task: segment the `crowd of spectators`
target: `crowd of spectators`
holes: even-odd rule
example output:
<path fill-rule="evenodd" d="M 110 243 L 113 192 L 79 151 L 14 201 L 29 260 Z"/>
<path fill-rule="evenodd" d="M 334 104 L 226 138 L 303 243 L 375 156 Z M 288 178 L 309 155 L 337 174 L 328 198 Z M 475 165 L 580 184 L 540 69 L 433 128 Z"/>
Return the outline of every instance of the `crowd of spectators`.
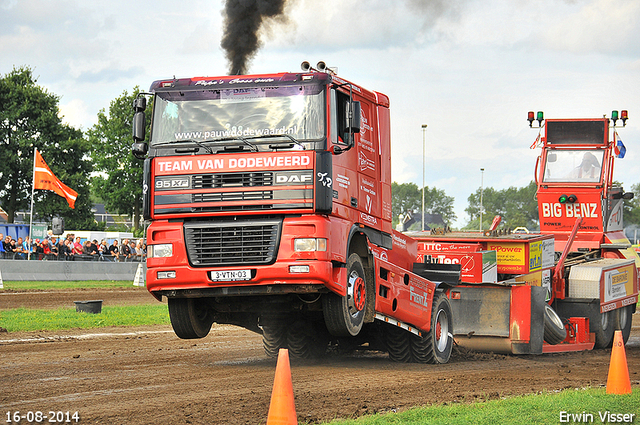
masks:
<path fill-rule="evenodd" d="M 33 260 L 94 261 L 104 261 L 121 262 L 142 261 L 146 259 L 146 245 L 143 239 L 136 240 L 123 239 L 121 246 L 116 238 L 110 245 L 104 238 L 99 244 L 97 240 L 87 240 L 83 242 L 81 237 L 74 237 L 72 233 L 63 238 L 57 238 L 49 231 L 46 238 L 31 240 L 28 235 L 24 239 L 20 237 L 16 240 L 9 236 L 4 237 L 0 232 L 0 259 Z"/>

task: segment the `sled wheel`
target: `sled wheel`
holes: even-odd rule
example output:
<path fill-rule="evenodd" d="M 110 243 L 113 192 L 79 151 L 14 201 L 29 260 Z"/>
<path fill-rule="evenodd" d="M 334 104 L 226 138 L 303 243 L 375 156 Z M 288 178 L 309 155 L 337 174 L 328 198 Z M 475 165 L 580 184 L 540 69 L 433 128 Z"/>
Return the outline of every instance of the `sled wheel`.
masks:
<path fill-rule="evenodd" d="M 327 328 L 332 335 L 337 336 L 356 336 L 362 328 L 364 322 L 365 312 L 365 307 L 367 303 L 366 277 L 361 258 L 358 254 L 354 253 L 349 256 L 347 266 L 347 295 L 343 297 L 333 293 L 323 295 L 323 309 L 324 317 Z"/>
<path fill-rule="evenodd" d="M 204 338 L 209 332 L 213 323 L 213 319 L 206 304 L 203 300 L 190 298 L 168 298 L 168 306 L 170 319 L 174 332 L 179 338 L 186 339 Z"/>
<path fill-rule="evenodd" d="M 599 309 L 596 315 L 596 320 L 590 323 L 592 331 L 594 332 L 596 337 L 595 348 L 608 348 L 612 346 L 614 333 L 616 325 L 616 311 L 610 311 L 602 313 L 599 312 L 600 305 L 595 303 L 593 308 Z M 600 320 L 597 320 L 598 316 Z"/>
<path fill-rule="evenodd" d="M 401 328 L 391 325 L 385 327 L 385 340 L 390 360 L 395 361 L 393 362 L 407 363 L 412 360 L 412 356 L 410 342 L 410 338 L 411 334 Z"/>
<path fill-rule="evenodd" d="M 565 340 L 567 335 L 566 330 L 563 323 L 561 319 L 553 309 L 547 304 L 545 304 L 544 329 L 544 341 L 552 345 L 558 344 Z"/>
<path fill-rule="evenodd" d="M 621 330 L 623 338 L 624 344 L 626 344 L 629 338 L 631 329 L 632 321 L 632 316 L 633 306 L 629 305 L 616 310 L 615 310 L 614 314 L 616 319 L 615 330 Z"/>

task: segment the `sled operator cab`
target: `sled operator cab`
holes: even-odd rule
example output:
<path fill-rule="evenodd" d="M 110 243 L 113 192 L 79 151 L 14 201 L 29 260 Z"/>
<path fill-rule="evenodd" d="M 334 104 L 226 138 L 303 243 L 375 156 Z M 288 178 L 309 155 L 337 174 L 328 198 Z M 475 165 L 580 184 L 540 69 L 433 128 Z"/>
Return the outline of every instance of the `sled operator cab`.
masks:
<path fill-rule="evenodd" d="M 556 258 L 559 262 L 557 279 L 552 295 L 552 304 L 561 317 L 587 317 L 596 338 L 596 347 L 610 347 L 615 329 L 622 330 L 626 341 L 629 336 L 632 315 L 638 300 L 638 271 L 640 260 L 624 233 L 623 222 L 624 200 L 633 199 L 634 193 L 624 191 L 613 179 L 614 159 L 624 157 L 626 149 L 616 129 L 626 126 L 628 111 L 612 111 L 611 118 L 577 119 L 544 119 L 542 112 L 538 112 L 536 118 L 540 132 L 531 148 L 542 147 L 536 165 L 535 176 L 541 234 L 554 234 Z M 528 118 L 531 128 L 534 120 L 533 112 L 529 112 Z"/>

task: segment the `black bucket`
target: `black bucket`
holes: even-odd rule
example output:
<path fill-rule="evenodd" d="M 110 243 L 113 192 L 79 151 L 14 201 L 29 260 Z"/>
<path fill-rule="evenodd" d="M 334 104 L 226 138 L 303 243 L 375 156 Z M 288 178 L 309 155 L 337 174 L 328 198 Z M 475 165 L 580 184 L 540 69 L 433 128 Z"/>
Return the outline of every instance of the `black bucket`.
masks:
<path fill-rule="evenodd" d="M 103 300 L 92 300 L 90 301 L 74 301 L 76 308 L 76 312 L 82 312 L 96 314 L 101 313 L 102 305 Z"/>

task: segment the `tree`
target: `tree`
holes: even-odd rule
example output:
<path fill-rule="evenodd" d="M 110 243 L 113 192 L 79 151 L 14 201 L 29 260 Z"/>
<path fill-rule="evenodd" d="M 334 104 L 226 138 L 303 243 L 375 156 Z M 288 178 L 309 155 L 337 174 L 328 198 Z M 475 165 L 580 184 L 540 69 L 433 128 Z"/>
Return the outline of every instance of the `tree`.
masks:
<path fill-rule="evenodd" d="M 9 223 L 14 223 L 16 211 L 27 211 L 30 207 L 33 172 L 34 147 L 38 149 L 54 174 L 67 185 L 78 192 L 78 198 L 75 204 L 75 209 L 70 209 L 64 199 L 53 192 L 37 190 L 34 194 L 34 208 L 36 215 L 48 220 L 55 215 L 65 218 L 67 227 L 85 228 L 94 224 L 89 195 L 88 176 L 92 166 L 86 158 L 88 150 L 81 131 L 61 123 L 58 106 L 59 97 L 38 86 L 31 69 L 27 67 L 21 67 L 0 78 L 0 204 L 7 213 Z"/>
<path fill-rule="evenodd" d="M 400 184 L 393 182 L 391 187 L 392 193 L 392 209 L 393 221 L 394 227 L 398 222 L 398 218 L 400 214 L 405 214 L 409 212 L 419 213 L 422 209 L 422 191 L 415 183 L 406 183 Z M 446 195 L 445 191 L 440 189 L 425 187 L 425 214 L 440 214 L 445 222 L 449 223 L 455 220 L 456 216 L 453 208 L 454 198 Z"/>
<path fill-rule="evenodd" d="M 98 113 L 98 122 L 88 132 L 88 138 L 91 145 L 91 154 L 95 164 L 95 171 L 102 173 L 92 178 L 92 186 L 95 193 L 104 200 L 106 208 L 111 211 L 132 216 L 135 231 L 139 230 L 142 205 L 143 162 L 135 158 L 131 152 L 132 139 L 133 101 L 139 93 L 139 87 L 135 87 L 130 95 L 125 89 L 122 95 L 111 102 L 108 113 L 103 109 Z M 151 107 L 147 111 L 147 134 L 149 128 Z"/>
<path fill-rule="evenodd" d="M 527 186 L 521 188 L 511 187 L 499 191 L 489 187 L 484 189 L 482 196 L 482 205 L 484 210 L 482 228 L 487 230 L 496 214 L 502 217 L 501 227 L 513 228 L 521 226 L 531 229 L 535 229 L 539 227 L 538 211 L 536 198 L 537 186 L 532 180 Z M 465 229 L 479 229 L 479 220 L 481 189 L 480 188 L 468 197 L 469 205 L 465 210 L 471 218 Z"/>

